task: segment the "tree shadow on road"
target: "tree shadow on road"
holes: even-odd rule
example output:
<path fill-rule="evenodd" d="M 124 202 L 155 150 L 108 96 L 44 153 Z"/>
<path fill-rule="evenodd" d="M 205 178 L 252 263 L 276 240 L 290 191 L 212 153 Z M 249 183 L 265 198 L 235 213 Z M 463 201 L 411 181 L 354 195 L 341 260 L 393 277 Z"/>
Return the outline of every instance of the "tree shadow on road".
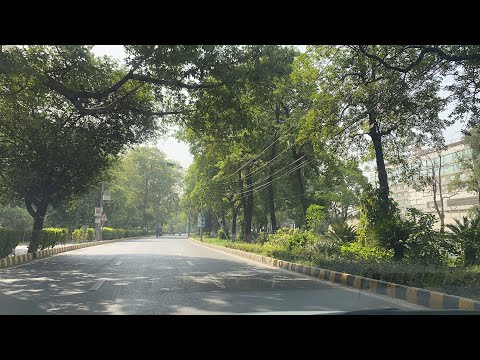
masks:
<path fill-rule="evenodd" d="M 240 258 L 224 259 L 215 253 L 210 256 L 198 257 L 135 253 L 128 249 L 122 252 L 93 254 L 86 248 L 43 259 L 12 268 L 0 270 L 0 314 L 179 314 L 248 313 L 274 311 L 310 310 L 315 311 L 348 310 L 386 307 L 386 301 L 361 293 L 344 289 L 296 274 L 248 262 Z M 132 241 L 132 249 L 139 244 Z M 94 290 L 96 284 L 101 286 Z"/>

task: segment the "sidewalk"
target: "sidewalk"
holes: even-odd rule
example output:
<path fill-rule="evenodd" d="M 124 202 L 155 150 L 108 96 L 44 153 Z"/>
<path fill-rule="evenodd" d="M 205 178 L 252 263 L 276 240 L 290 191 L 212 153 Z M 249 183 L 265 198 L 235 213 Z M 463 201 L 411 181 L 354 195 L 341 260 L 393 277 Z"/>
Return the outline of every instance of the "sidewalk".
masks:
<path fill-rule="evenodd" d="M 17 255 L 26 254 L 28 250 L 28 243 L 21 243 L 16 247 L 15 251 L 15 255 Z M 60 244 L 55 246 L 54 248 L 59 248 L 63 247 L 78 244 L 76 243 L 71 241 L 64 244 Z"/>

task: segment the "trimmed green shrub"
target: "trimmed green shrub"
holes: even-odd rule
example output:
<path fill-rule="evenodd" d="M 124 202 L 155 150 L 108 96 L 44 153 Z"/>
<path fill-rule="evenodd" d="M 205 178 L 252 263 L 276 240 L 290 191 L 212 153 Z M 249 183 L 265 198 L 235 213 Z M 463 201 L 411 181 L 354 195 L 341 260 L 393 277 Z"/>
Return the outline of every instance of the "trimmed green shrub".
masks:
<path fill-rule="evenodd" d="M 67 240 L 68 234 L 68 228 L 43 228 L 39 233 L 39 247 L 41 250 L 49 248 L 53 248 L 59 244 L 65 244 Z"/>
<path fill-rule="evenodd" d="M 107 227 L 103 227 L 102 230 L 102 239 L 105 240 L 109 240 L 117 238 L 117 230 L 112 228 Z"/>
<path fill-rule="evenodd" d="M 341 246 L 341 256 L 347 259 L 358 260 L 368 260 L 377 262 L 383 260 L 388 259 L 393 257 L 393 250 L 383 250 L 376 246 L 364 245 L 358 242 L 354 242 L 352 243 L 348 243 Z"/>
<path fill-rule="evenodd" d="M 87 237 L 86 232 L 81 229 L 77 229 L 73 231 L 72 231 L 71 235 L 72 241 L 77 242 L 85 242 Z"/>
<path fill-rule="evenodd" d="M 270 235 L 269 242 L 275 244 L 279 244 L 285 246 L 289 250 L 300 247 L 305 247 L 309 245 L 314 245 L 316 241 L 315 235 L 309 231 L 301 229 L 283 228 L 278 230 L 275 234 Z"/>
<path fill-rule="evenodd" d="M 86 241 L 88 241 L 90 242 L 95 240 L 95 229 L 93 228 L 87 228 L 86 237 Z"/>
<path fill-rule="evenodd" d="M 0 228 L 0 258 L 6 257 L 15 253 L 15 249 L 23 237 L 23 232 L 15 230 L 9 230 Z"/>

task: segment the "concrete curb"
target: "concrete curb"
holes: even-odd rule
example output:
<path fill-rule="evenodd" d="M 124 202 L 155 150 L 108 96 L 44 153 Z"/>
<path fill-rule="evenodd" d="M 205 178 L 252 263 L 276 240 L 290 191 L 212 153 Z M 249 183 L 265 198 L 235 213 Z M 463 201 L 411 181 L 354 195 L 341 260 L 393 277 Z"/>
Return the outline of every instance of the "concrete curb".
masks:
<path fill-rule="evenodd" d="M 148 237 L 150 236 L 139 236 L 135 237 L 116 239 L 99 241 L 83 243 L 50 249 L 40 250 L 34 253 L 21 254 L 0 259 L 0 269 L 8 268 L 17 265 L 25 263 L 30 262 L 36 259 L 43 258 L 55 255 L 64 252 L 76 250 L 81 248 L 100 245 L 126 240 L 134 239 L 139 238 Z"/>
<path fill-rule="evenodd" d="M 434 309 L 451 309 L 480 310 L 480 302 L 475 300 L 424 289 L 407 286 L 340 272 L 299 264 L 273 258 L 226 247 L 206 243 L 190 238 L 189 239 L 204 246 L 213 248 L 276 267 L 304 274 L 313 277 L 350 287 L 368 291 Z"/>

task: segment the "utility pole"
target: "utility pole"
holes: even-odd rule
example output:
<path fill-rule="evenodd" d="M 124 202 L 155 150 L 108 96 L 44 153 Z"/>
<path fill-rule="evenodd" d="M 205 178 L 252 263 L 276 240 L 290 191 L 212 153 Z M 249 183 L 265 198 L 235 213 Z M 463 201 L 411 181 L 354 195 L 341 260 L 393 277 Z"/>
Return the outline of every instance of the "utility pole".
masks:
<path fill-rule="evenodd" d="M 200 225 L 201 225 L 200 228 L 200 241 L 203 242 L 202 234 L 203 232 L 203 214 L 201 209 L 200 215 L 200 219 L 202 219 Z"/>
<path fill-rule="evenodd" d="M 100 236 L 100 240 L 102 240 L 102 235 L 103 219 L 104 197 L 104 183 L 102 180 L 101 193 L 101 197 L 100 206 L 102 209 L 102 215 L 100 219 L 100 230 L 99 232 Z"/>
<path fill-rule="evenodd" d="M 95 226 L 95 236 L 97 241 L 98 241 L 102 240 L 102 236 L 103 216 L 103 209 L 104 203 L 103 199 L 104 189 L 104 183 L 102 180 L 101 193 L 100 204 L 101 214 L 98 218 L 98 223 L 96 219 Z"/>

